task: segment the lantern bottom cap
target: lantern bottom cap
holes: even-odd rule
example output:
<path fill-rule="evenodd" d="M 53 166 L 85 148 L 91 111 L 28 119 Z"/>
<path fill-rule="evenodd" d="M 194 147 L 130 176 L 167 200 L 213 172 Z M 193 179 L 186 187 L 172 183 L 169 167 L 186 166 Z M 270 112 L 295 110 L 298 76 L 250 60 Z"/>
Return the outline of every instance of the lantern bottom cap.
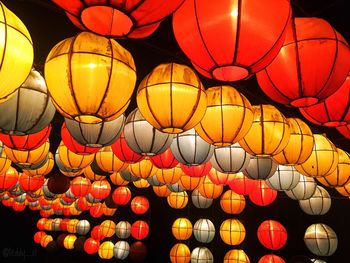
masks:
<path fill-rule="evenodd" d="M 233 66 L 232 65 L 228 66 L 224 66 L 216 68 L 213 70 L 212 74 L 216 80 L 217 79 L 223 81 L 236 81 L 244 79 L 248 77 L 249 75 L 249 71 L 245 68 L 237 66 Z"/>
<path fill-rule="evenodd" d="M 176 134 L 184 132 L 184 129 L 180 128 L 172 127 L 168 127 L 166 128 L 162 128 L 161 131 L 165 133 Z"/>
<path fill-rule="evenodd" d="M 319 102 L 319 99 L 315 97 L 304 97 L 297 99 L 290 102 L 290 105 L 296 107 L 304 107 L 311 106 Z"/>
<path fill-rule="evenodd" d="M 330 127 L 336 127 L 345 125 L 349 124 L 345 121 L 329 121 L 331 122 L 327 122 L 323 124 L 323 126 Z"/>
<path fill-rule="evenodd" d="M 74 116 L 74 120 L 78 121 L 79 122 L 90 124 L 102 123 L 100 122 L 104 121 L 100 118 L 96 116 L 90 115 L 79 115 L 75 117 Z"/>

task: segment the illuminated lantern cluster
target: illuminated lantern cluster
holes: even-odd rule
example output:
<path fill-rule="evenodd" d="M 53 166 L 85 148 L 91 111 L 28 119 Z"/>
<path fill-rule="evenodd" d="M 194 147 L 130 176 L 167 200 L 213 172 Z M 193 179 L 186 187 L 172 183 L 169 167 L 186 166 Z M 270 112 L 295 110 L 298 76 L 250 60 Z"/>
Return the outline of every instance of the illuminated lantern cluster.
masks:
<path fill-rule="evenodd" d="M 272 220 L 267 220 L 263 222 L 262 222 L 258 228 L 257 232 L 258 238 L 262 245 L 267 248 L 273 250 L 278 250 L 280 249 L 286 244 L 287 240 L 287 232 L 283 225 L 276 221 Z"/>

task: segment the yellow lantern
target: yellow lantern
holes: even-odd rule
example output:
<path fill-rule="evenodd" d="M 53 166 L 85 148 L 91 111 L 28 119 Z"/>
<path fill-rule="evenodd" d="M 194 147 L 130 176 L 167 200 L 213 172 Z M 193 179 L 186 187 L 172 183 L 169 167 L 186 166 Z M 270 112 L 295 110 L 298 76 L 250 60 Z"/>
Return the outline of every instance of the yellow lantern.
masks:
<path fill-rule="evenodd" d="M 109 146 L 102 148 L 100 151 L 95 154 L 95 160 L 98 166 L 102 171 L 110 173 L 118 172 L 127 168 L 128 164 L 118 159 L 116 155 L 112 152 L 112 148 Z"/>
<path fill-rule="evenodd" d="M 221 197 L 220 201 L 220 205 L 222 209 L 225 213 L 232 214 L 240 214 L 244 209 L 246 204 L 245 199 L 243 195 L 240 195 L 231 190 L 227 190 Z"/>
<path fill-rule="evenodd" d="M 244 251 L 243 250 L 233 249 L 234 250 L 230 250 L 225 254 L 223 263 L 250 263 L 250 261 L 248 257 Z"/>
<path fill-rule="evenodd" d="M 196 189 L 200 184 L 202 179 L 201 177 L 193 177 L 185 174 L 181 176 L 178 182 L 179 185 L 186 190 L 190 190 L 189 191 Z"/>
<path fill-rule="evenodd" d="M 189 248 L 185 244 L 179 243 L 177 243 L 171 248 L 170 253 L 170 259 L 171 263 L 186 263 L 190 262 L 190 252 Z"/>
<path fill-rule="evenodd" d="M 88 166 L 84 169 L 84 173 L 85 177 L 93 181 L 100 181 L 105 179 L 107 177 L 104 175 L 102 175 L 95 173 L 92 169 L 90 165 Z"/>
<path fill-rule="evenodd" d="M 79 222 L 79 220 L 77 219 L 70 219 L 67 225 L 67 232 L 72 233 L 76 233 L 76 229 L 77 225 Z M 68 207 L 71 208 L 71 207 L 72 206 Z M 70 210 L 71 212 L 71 209 Z"/>
<path fill-rule="evenodd" d="M 150 185 L 146 179 L 142 179 L 138 180 L 133 182 L 133 183 L 135 187 L 140 188 L 148 188 Z"/>
<path fill-rule="evenodd" d="M 178 218 L 173 222 L 172 227 L 172 233 L 174 237 L 178 240 L 186 240 L 190 238 L 192 234 L 192 223 L 186 218 Z"/>
<path fill-rule="evenodd" d="M 26 79 L 30 72 L 33 64 L 34 56 L 33 43 L 30 35 L 27 29 L 20 19 L 8 9 L 0 1 L 0 37 L 1 41 L 0 46 L 0 55 L 1 59 L 0 72 L 0 104 L 10 98 Z"/>
<path fill-rule="evenodd" d="M 244 226 L 239 220 L 235 219 L 227 219 L 221 224 L 220 229 L 220 235 L 223 242 L 229 245 L 238 245 L 242 243 L 244 241 L 246 232 Z"/>
<path fill-rule="evenodd" d="M 326 137 L 320 134 L 315 134 L 314 137 L 315 142 L 312 153 L 306 161 L 300 165 L 295 166 L 296 170 L 302 174 L 306 176 L 317 177 L 322 177 L 330 174 L 337 168 L 339 157 L 337 150 L 333 143 Z"/>
<path fill-rule="evenodd" d="M 119 172 L 114 172 L 116 173 L 111 174 L 109 178 L 112 184 L 119 186 L 124 186 L 129 184 L 129 181 L 125 180 L 120 174 Z"/>
<path fill-rule="evenodd" d="M 278 109 L 271 105 L 259 105 L 252 107 L 254 115 L 253 119 L 253 123 L 249 131 L 239 143 L 245 151 L 253 155 L 262 156 L 268 156 L 275 155 L 279 153 L 287 146 L 290 136 L 290 130 L 289 125 L 286 119 L 282 113 L 278 111 Z"/>
<path fill-rule="evenodd" d="M 128 168 L 132 175 L 145 179 L 146 179 L 151 176 L 153 176 L 156 172 L 158 168 L 155 166 L 153 164 L 149 159 L 145 158 L 139 162 L 131 164 L 129 164 Z"/>
<path fill-rule="evenodd" d="M 92 163 L 94 159 L 95 154 L 84 155 L 80 155 L 76 154 L 68 149 L 63 143 L 62 140 L 58 148 L 58 153 L 60 162 L 66 167 L 68 168 L 75 169 L 81 169 L 86 167 Z"/>
<path fill-rule="evenodd" d="M 136 80 L 136 70 L 133 59 L 130 53 L 121 46 L 114 40 L 86 32 L 82 32 L 75 36 L 64 40 L 57 44 L 50 52 L 45 63 L 45 77 L 50 94 L 57 109 L 64 117 L 87 123 L 98 123 L 115 119 L 123 113 L 129 104 L 131 96 L 133 92 Z"/>
<path fill-rule="evenodd" d="M 279 153 L 273 156 L 273 158 L 278 164 L 285 165 L 296 165 L 301 164 L 307 160 L 311 154 L 314 144 L 314 139 L 313 134 L 311 130 L 307 124 L 298 118 L 286 118 L 289 124 L 290 130 L 290 138 L 288 143 L 286 147 Z"/>
<path fill-rule="evenodd" d="M 184 192 L 171 192 L 169 196 L 167 197 L 167 201 L 170 207 L 174 208 L 175 209 L 182 209 L 187 206 L 188 200 L 188 195 L 186 191 L 182 191 Z"/>
<path fill-rule="evenodd" d="M 46 235 L 44 236 L 43 236 L 40 242 L 40 245 L 45 248 L 48 244 L 49 243 L 52 241 L 53 241 L 53 237 L 50 235 Z"/>
<path fill-rule="evenodd" d="M 54 166 L 54 160 L 53 155 L 50 151 L 48 154 L 48 157 L 45 163 L 40 167 L 36 169 L 32 170 L 23 170 L 23 172 L 29 175 L 34 176 L 44 176 L 50 173 L 52 170 Z"/>
<path fill-rule="evenodd" d="M 0 174 L 2 174 L 6 172 L 11 165 L 11 161 L 6 155 L 5 151 L 1 151 L 3 152 L 0 155 Z"/>
<path fill-rule="evenodd" d="M 346 152 L 339 148 L 337 148 L 337 150 L 339 158 L 338 164 L 335 170 L 329 174 L 323 177 L 318 177 L 316 178 L 319 182 L 325 186 L 330 187 L 339 187 L 343 186 L 349 182 L 350 178 L 350 154 Z"/>
<path fill-rule="evenodd" d="M 75 235 L 70 234 L 66 236 L 63 241 L 63 244 L 66 249 L 70 250 L 74 249 L 74 244 L 77 238 Z"/>
<path fill-rule="evenodd" d="M 184 65 L 172 63 L 162 64 L 153 69 L 151 73 L 147 75 L 139 85 L 137 93 L 137 105 L 143 117 L 153 126 L 157 129 L 167 133 L 180 133 L 190 129 L 197 125 L 203 117 L 205 113 L 207 104 L 207 97 L 203 86 L 200 80 L 194 71 L 190 68 Z"/>
<path fill-rule="evenodd" d="M 116 225 L 113 221 L 109 220 L 106 220 L 102 222 L 100 226 L 101 226 L 101 232 L 103 236 L 108 237 L 112 237 L 115 233 Z"/>
<path fill-rule="evenodd" d="M 200 194 L 204 197 L 212 199 L 216 199 L 217 198 L 221 195 L 223 190 L 223 186 L 221 185 L 217 185 L 212 183 L 209 177 L 210 176 L 205 176 L 201 178 L 201 181 L 198 187 L 198 190 Z"/>
<path fill-rule="evenodd" d="M 205 114 L 199 124 L 195 127 L 196 131 L 203 139 L 209 143 L 219 147 L 228 146 L 242 139 L 248 132 L 253 122 L 253 114 L 250 102 L 239 92 L 234 88 L 230 86 L 216 86 L 218 87 L 213 87 L 206 90 L 207 98 L 207 109 Z"/>
<path fill-rule="evenodd" d="M 104 241 L 100 246 L 98 250 L 98 255 L 99 253 L 100 258 L 105 259 L 110 259 L 112 258 L 114 254 L 113 253 L 114 244 L 110 241 Z"/>
<path fill-rule="evenodd" d="M 179 181 L 180 177 L 184 174 L 180 166 L 176 166 L 176 167 L 169 169 L 158 169 L 156 173 L 156 176 L 159 182 L 163 184 L 173 184 Z"/>
<path fill-rule="evenodd" d="M 166 185 L 162 185 L 164 186 L 154 186 L 152 187 L 155 194 L 159 197 L 167 197 L 172 193 Z"/>

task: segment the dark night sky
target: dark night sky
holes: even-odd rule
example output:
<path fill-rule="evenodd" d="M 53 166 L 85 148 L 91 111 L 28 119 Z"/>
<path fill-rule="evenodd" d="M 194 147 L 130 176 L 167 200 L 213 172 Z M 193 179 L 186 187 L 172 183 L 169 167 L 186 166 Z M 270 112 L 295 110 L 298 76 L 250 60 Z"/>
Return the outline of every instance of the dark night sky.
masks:
<path fill-rule="evenodd" d="M 256 231 L 259 224 L 266 219 L 274 219 L 281 222 L 289 232 L 289 239 L 286 246 L 275 254 L 280 255 L 289 262 L 293 262 L 292 258 L 297 255 L 311 256 L 303 242 L 303 235 L 306 228 L 312 223 L 323 222 L 332 227 L 338 235 L 339 241 L 338 251 L 327 262 L 339 263 L 347 262 L 350 231 L 348 224 L 350 220 L 350 202 L 348 198 L 342 197 L 331 189 L 327 189 L 334 198 L 331 210 L 324 216 L 309 217 L 301 211 L 297 202 L 288 198 L 280 192 L 276 202 L 268 207 L 257 207 L 248 201 L 247 206 L 241 215 L 236 216 L 242 221 L 246 228 L 247 234 L 245 241 L 239 248 L 244 249 L 253 263 L 257 262 L 260 257 L 270 252 L 260 245 L 256 236 Z M 54 254 L 47 253 L 43 248 L 33 242 L 33 235 L 36 230 L 35 224 L 39 214 L 27 210 L 21 213 L 16 213 L 8 208 L 0 207 L 0 216 L 3 230 L 0 245 L 0 262 L 72 262 L 99 262 L 98 256 L 90 256 L 81 252 L 61 250 Z M 35 65 L 39 70 L 43 70 L 44 61 L 51 48 L 57 43 L 65 38 L 75 35 L 78 31 L 70 22 L 61 11 L 48 0 L 5 0 L 1 1 L 16 14 L 26 25 L 31 34 L 35 49 Z M 151 233 L 145 242 L 149 252 L 147 262 L 169 262 L 168 255 L 170 249 L 176 242 L 171 233 L 171 224 L 178 217 L 184 216 L 190 218 L 193 224 L 198 219 L 202 217 L 210 218 L 218 229 L 222 221 L 230 216 L 223 214 L 217 199 L 211 208 L 201 211 L 190 204 L 186 209 L 177 211 L 170 209 L 167 204 L 165 199 L 156 198 L 150 189 L 145 190 L 133 189 L 133 193 L 137 192 L 149 196 L 151 203 L 151 212 L 143 218 L 150 221 Z M 190 65 L 188 60 L 179 49 L 173 37 L 170 19 L 167 19 L 153 35 L 145 39 L 133 40 L 121 40 L 120 43 L 133 54 L 138 74 L 138 82 L 158 64 L 166 62 L 176 62 Z M 299 16 L 316 16 L 328 20 L 350 43 L 350 17 L 346 6 L 347 0 L 294 0 L 294 13 Z M 253 104 L 268 103 L 276 105 L 287 117 L 300 116 L 298 112 L 274 103 L 260 91 L 254 78 L 249 80 L 231 84 L 239 89 Z M 325 133 L 339 147 L 350 152 L 350 142 L 342 137 L 335 129 L 318 127 L 310 124 L 315 133 Z M 224 254 L 231 248 L 223 244 L 217 231 L 214 241 L 207 246 L 213 253 L 217 262 L 221 262 Z M 58 141 L 54 139 L 59 132 L 63 119 L 57 114 L 54 121 L 54 127 L 51 137 L 53 150 L 57 147 Z M 136 221 L 129 207 L 125 207 L 116 213 L 116 221 L 123 220 Z M 6 253 L 12 249 L 21 249 L 27 254 L 34 252 L 35 256 L 20 257 L 10 256 L 6 257 Z M 201 78 L 206 87 L 216 85 L 219 83 L 202 77 Z M 187 243 L 191 249 L 200 245 L 193 237 Z M 135 98 L 126 112 L 130 112 L 136 106 Z M 100 222 L 104 219 L 97 219 L 95 223 Z M 134 241 L 129 238 L 130 244 Z"/>

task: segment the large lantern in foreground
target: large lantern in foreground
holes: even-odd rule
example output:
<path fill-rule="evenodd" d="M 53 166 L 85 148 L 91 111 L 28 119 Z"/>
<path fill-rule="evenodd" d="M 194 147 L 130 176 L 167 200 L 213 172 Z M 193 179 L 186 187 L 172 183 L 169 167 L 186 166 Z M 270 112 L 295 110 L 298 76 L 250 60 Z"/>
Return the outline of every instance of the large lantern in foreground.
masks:
<path fill-rule="evenodd" d="M 190 129 L 197 125 L 203 117 L 205 113 L 207 104 L 207 97 L 203 86 L 200 80 L 194 71 L 187 66 L 173 63 L 162 64 L 153 69 L 151 73 L 145 77 L 139 86 L 137 93 L 137 104 L 141 113 L 148 122 L 157 129 L 167 133 L 180 133 Z"/>
<path fill-rule="evenodd" d="M 317 224 L 313 224 L 306 229 L 304 237 L 304 241 L 308 249 L 314 254 L 320 256 L 330 256 L 336 251 L 338 244 L 338 239 L 336 234 L 333 229 L 324 224 L 318 223 Z"/>
<path fill-rule="evenodd" d="M 262 90 L 273 100 L 280 103 L 297 107 L 303 107 L 315 104 L 333 94 L 343 83 L 350 69 L 350 52 L 349 47 L 344 38 L 326 21 L 318 18 L 295 18 L 288 28 L 286 39 L 280 52 L 271 64 L 257 74 L 257 79 Z"/>
<path fill-rule="evenodd" d="M 66 39 L 57 44 L 51 51 L 48 56 L 45 63 L 45 77 L 53 102 L 60 113 L 65 117 L 87 123 L 98 123 L 102 121 L 109 121 L 115 119 L 123 113 L 129 104 L 136 80 L 136 71 L 133 59 L 130 53 L 121 46 L 114 39 L 108 39 L 91 33 L 83 32 L 74 37 Z M 118 100 L 114 99 L 117 93 Z"/>
<path fill-rule="evenodd" d="M 273 250 L 278 250 L 280 249 L 286 244 L 287 240 L 287 232 L 283 225 L 276 221 L 272 220 L 267 220 L 263 222 L 262 222 L 258 228 L 257 232 L 258 238 L 262 245 L 267 248 Z"/>
<path fill-rule="evenodd" d="M 206 91 L 208 103 L 206 112 L 200 123 L 195 127 L 196 131 L 203 139 L 209 143 L 220 147 L 225 146 L 229 146 L 234 143 L 239 141 L 249 130 L 253 120 L 253 115 L 250 102 L 239 92 L 231 86 L 218 86 L 207 89 Z"/>
<path fill-rule="evenodd" d="M 345 138 L 350 139 L 350 124 L 342 126 L 336 128 Z"/>
<path fill-rule="evenodd" d="M 199 72 L 207 77 L 225 81 L 234 81 L 246 78 L 266 67 L 278 53 L 284 41 L 286 27 L 291 15 L 291 9 L 289 2 L 278 0 L 280 1 L 266 0 L 257 2 L 255 1 L 234 2 L 227 0 L 216 3 L 214 8 L 210 2 L 194 0 L 185 2 L 174 15 L 173 20 L 173 27 L 176 39 L 184 53 L 188 56 L 192 63 Z M 260 43 L 258 47 L 253 43 L 256 41 Z M 220 27 L 220 34 L 217 33 Z M 269 32 L 268 37 L 265 32 Z"/>
<path fill-rule="evenodd" d="M 27 29 L 20 19 L 16 16 L 0 2 L 0 25 L 1 23 L 0 36 L 1 41 L 0 48 L 0 56 L 2 60 L 0 68 L 0 103 L 4 102 L 12 96 L 14 92 L 26 79 L 31 69 L 33 63 L 34 57 L 33 43 L 32 42 L 31 37 Z"/>

